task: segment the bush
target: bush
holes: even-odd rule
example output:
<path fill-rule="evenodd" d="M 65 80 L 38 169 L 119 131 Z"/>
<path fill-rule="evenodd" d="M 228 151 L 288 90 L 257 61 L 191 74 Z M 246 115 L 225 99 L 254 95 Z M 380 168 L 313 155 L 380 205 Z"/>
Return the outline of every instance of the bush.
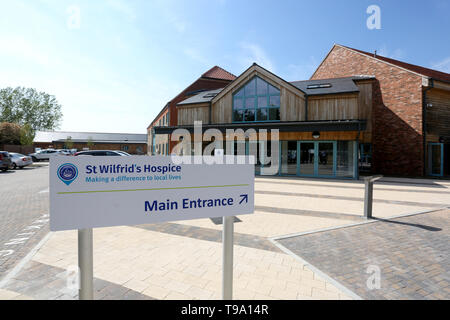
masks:
<path fill-rule="evenodd" d="M 0 144 L 8 144 L 19 145 L 21 141 L 21 126 L 15 123 L 3 122 L 1 123 L 0 124 Z"/>

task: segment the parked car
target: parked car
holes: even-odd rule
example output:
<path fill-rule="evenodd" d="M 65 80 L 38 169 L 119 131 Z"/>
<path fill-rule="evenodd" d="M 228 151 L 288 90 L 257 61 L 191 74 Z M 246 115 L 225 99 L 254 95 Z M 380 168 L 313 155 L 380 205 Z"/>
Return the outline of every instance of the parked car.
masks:
<path fill-rule="evenodd" d="M 121 151 L 111 150 L 90 150 L 88 151 L 81 151 L 74 154 L 74 156 L 82 156 L 86 155 L 93 156 L 131 156 L 125 152 Z"/>
<path fill-rule="evenodd" d="M 70 149 L 59 149 L 55 150 L 58 152 L 58 155 L 71 155 L 73 154 Z"/>
<path fill-rule="evenodd" d="M 3 170 L 1 171 L 6 172 L 12 165 L 11 158 L 8 152 L 4 151 L 0 151 L 0 170 Z"/>
<path fill-rule="evenodd" d="M 37 162 L 43 160 L 49 160 L 51 156 L 57 155 L 61 153 L 60 151 L 53 149 L 44 149 L 28 155 L 32 158 L 33 163 L 34 162 Z"/>
<path fill-rule="evenodd" d="M 26 166 L 31 165 L 33 162 L 31 157 L 30 156 L 26 156 L 22 154 L 18 153 L 9 153 L 11 157 L 12 165 L 13 169 L 19 168 L 21 169 Z"/>

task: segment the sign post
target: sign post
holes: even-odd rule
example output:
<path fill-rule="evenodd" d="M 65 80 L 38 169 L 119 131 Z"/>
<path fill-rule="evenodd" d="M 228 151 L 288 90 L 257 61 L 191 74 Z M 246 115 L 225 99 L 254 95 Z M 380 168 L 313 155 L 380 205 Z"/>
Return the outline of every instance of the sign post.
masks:
<path fill-rule="evenodd" d="M 240 156 L 224 156 L 226 161 L 217 163 L 211 160 L 219 157 L 212 157 L 204 163 L 188 162 L 174 163 L 172 157 L 156 156 L 101 157 L 85 156 L 75 157 L 57 156 L 50 163 L 50 227 L 51 231 L 70 230 L 78 229 L 78 255 L 80 274 L 80 282 L 79 299 L 84 300 L 93 299 L 93 241 L 92 228 L 156 223 L 172 221 L 204 218 L 223 217 L 223 299 L 232 299 L 233 272 L 233 232 L 234 216 L 254 213 L 254 165 L 249 161 L 236 161 Z"/>
<path fill-rule="evenodd" d="M 91 227 L 86 229 L 78 229 L 78 261 L 79 265 L 80 275 L 79 300 L 93 300 L 93 232 Z"/>
<path fill-rule="evenodd" d="M 223 267 L 222 290 L 222 294 L 223 300 L 232 300 L 233 274 L 233 246 L 234 238 L 233 240 L 234 232 L 234 216 L 228 216 L 223 218 L 223 233 L 222 237 L 223 243 Z"/>

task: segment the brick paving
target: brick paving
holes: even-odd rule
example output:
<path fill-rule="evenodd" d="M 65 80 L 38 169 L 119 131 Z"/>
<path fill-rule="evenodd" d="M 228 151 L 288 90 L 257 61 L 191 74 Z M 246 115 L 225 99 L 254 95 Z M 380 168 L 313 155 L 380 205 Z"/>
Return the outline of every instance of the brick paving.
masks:
<path fill-rule="evenodd" d="M 183 236 L 197 239 L 217 242 L 222 243 L 222 231 L 208 228 L 171 223 L 160 223 L 162 224 L 144 225 L 137 226 L 138 228 L 170 234 Z M 281 250 L 274 245 L 265 237 L 253 236 L 245 234 L 241 234 L 236 232 L 234 234 L 234 244 L 243 246 L 253 248 L 277 252 L 281 252 Z"/>
<path fill-rule="evenodd" d="M 235 223 L 235 240 L 234 299 L 351 299 L 351 293 L 335 286 L 329 280 L 279 249 L 267 238 L 346 225 L 362 221 L 362 208 L 363 184 L 359 181 L 310 180 L 293 178 L 256 178 L 255 214 L 239 216 L 240 222 Z M 209 219 L 197 219 L 160 224 L 96 229 L 94 235 L 94 267 L 96 299 L 220 299 L 222 255 L 222 226 Z M 64 276 L 67 268 L 77 265 L 76 231 L 53 233 L 17 276 L 0 289 L 0 299 L 21 299 L 29 297 L 40 299 L 75 299 L 77 292 L 67 292 Z M 426 183 L 381 182 L 375 185 L 374 217 L 385 218 L 450 205 L 449 183 L 430 181 Z M 48 212 L 48 192 L 38 192 L 48 188 L 48 168 L 21 171 L 29 175 L 17 175 L 11 180 L 16 192 L 31 179 L 26 197 L 20 199 L 0 187 L 0 197 L 5 195 L 11 199 L 8 212 L 0 207 L 0 221 L 4 215 L 5 242 L 22 230 L 15 225 L 26 226 L 43 216 L 33 215 L 35 208 L 42 209 L 41 215 Z M 353 248 L 344 248 L 350 238 L 363 245 L 362 255 L 381 241 L 369 245 L 359 241 L 360 235 L 347 235 L 325 241 L 323 246 L 334 252 L 342 247 L 344 256 L 351 262 L 343 277 L 335 279 L 365 298 L 380 298 L 372 291 L 365 295 L 356 290 L 361 267 L 352 258 Z M 425 281 L 419 288 L 408 282 L 418 276 L 408 271 L 392 287 L 397 288 L 397 293 L 388 292 L 384 297 L 394 299 L 407 297 L 401 289 L 405 284 L 416 293 L 436 300 L 442 294 L 435 285 L 442 287 L 447 278 L 433 263 L 423 266 L 423 272 L 433 275 L 435 282 Z M 389 222 L 380 221 L 372 224 L 388 224 L 395 228 L 407 227 L 442 236 L 433 238 L 434 247 L 426 246 L 420 250 L 431 257 L 429 250 L 447 250 L 448 237 L 442 238 L 443 233 L 441 225 L 413 223 L 406 225 L 398 219 Z M 393 234 L 392 240 L 404 240 L 416 235 L 417 231 L 398 229 L 397 234 L 390 230 L 378 230 L 372 237 L 388 237 Z M 388 257 L 380 256 L 385 260 L 365 261 L 381 267 L 382 277 L 381 286 L 385 285 L 390 271 L 405 268 L 395 260 L 389 270 L 379 263 L 388 261 Z M 20 248 L 24 251 L 9 261 L 11 267 L 42 237 L 37 234 Z M 414 245 L 396 250 L 397 259 L 405 259 L 418 245 Z M 44 223 L 41 233 L 46 234 L 48 226 Z M 312 245 L 322 246 L 320 242 L 314 241 Z M 312 264 L 324 271 L 322 265 Z M 9 214 L 19 209 L 19 214 Z M 339 244 L 332 247 L 333 241 Z"/>
<path fill-rule="evenodd" d="M 44 237 L 49 232 L 48 222 L 44 220 L 39 221 L 43 215 L 48 214 L 49 203 L 48 196 L 48 192 L 40 192 L 48 188 L 48 166 L 45 164 L 40 164 L 32 167 L 27 167 L 21 170 L 12 170 L 5 173 L 0 173 L 0 279 Z"/>
<path fill-rule="evenodd" d="M 372 223 L 303 235 L 279 240 L 281 244 L 365 299 L 450 299 L 450 210 L 442 210 L 434 212 L 387 220 L 383 219 Z M 380 289 L 368 289 L 367 280 L 372 285 L 373 266 L 380 269 Z"/>

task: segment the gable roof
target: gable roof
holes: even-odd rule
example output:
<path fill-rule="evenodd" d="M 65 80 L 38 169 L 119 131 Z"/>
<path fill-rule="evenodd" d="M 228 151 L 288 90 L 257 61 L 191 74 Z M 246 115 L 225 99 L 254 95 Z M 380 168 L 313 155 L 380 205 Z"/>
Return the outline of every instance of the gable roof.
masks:
<path fill-rule="evenodd" d="M 239 86 L 241 81 L 254 72 L 257 74 L 259 73 L 271 79 L 273 82 L 279 84 L 277 85 L 285 84 L 287 89 L 289 89 L 299 95 L 304 96 L 305 92 L 291 83 L 283 79 L 277 75 L 264 68 L 260 66 L 255 62 L 243 72 L 239 76 L 224 87 L 212 100 L 216 101 L 219 99 L 229 91 L 233 89 L 235 86 Z"/>
<path fill-rule="evenodd" d="M 215 66 L 203 74 L 202 73 L 202 77 L 207 78 L 219 79 L 228 80 L 232 80 L 236 79 L 236 76 L 227 71 L 222 68 L 218 67 L 220 66 Z"/>
<path fill-rule="evenodd" d="M 338 46 L 358 52 L 364 55 L 369 56 L 373 58 L 399 67 L 427 77 L 446 82 L 450 82 L 450 74 L 416 65 L 411 64 L 401 61 L 382 56 L 377 54 L 371 53 L 356 49 L 341 45 L 336 45 Z"/>

